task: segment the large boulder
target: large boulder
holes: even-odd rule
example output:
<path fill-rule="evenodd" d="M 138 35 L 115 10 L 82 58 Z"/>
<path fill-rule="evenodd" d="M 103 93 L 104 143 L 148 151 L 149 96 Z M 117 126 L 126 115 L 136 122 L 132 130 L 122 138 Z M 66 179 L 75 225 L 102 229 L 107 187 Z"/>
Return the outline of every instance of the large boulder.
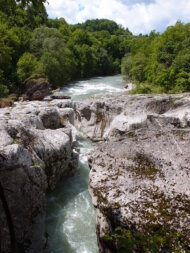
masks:
<path fill-rule="evenodd" d="M 40 76 L 38 77 L 30 78 L 25 81 L 25 91 L 23 95 L 23 99 L 26 100 L 42 100 L 47 96 L 50 94 L 50 85 L 47 78 L 42 76 L 41 78 Z"/>
<path fill-rule="evenodd" d="M 56 129 L 61 127 L 61 118 L 57 108 L 45 108 L 40 111 L 39 116 L 45 128 L 50 129 Z"/>
<path fill-rule="evenodd" d="M 77 166 L 78 162 L 78 154 L 74 151 L 75 129 L 73 125 L 73 108 L 68 108 L 71 104 L 70 100 L 48 101 L 16 102 L 12 108 L 0 109 L 0 252 L 5 253 L 19 252 L 36 253 L 45 253 L 49 252 L 48 244 L 48 238 L 45 232 L 46 196 L 47 191 L 53 190 L 60 179 L 73 173 Z"/>

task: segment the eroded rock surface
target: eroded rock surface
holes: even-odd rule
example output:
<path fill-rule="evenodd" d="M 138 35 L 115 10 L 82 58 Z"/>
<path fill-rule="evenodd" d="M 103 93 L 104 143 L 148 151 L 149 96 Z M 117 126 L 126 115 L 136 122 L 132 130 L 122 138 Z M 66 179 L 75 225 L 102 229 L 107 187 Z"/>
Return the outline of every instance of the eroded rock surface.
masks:
<path fill-rule="evenodd" d="M 71 107 L 71 100 L 66 99 L 62 100 L 58 100 L 43 101 L 21 102 L 15 103 L 14 107 L 10 108 L 5 108 L 0 110 L 0 204 L 0 252 L 5 253 L 14 252 L 43 253 L 48 252 L 48 240 L 45 231 L 46 192 L 54 189 L 56 184 L 62 176 L 66 176 L 72 173 L 77 166 L 78 157 L 77 153 L 73 150 L 73 139 L 76 131 L 73 125 L 74 119 L 74 113 Z"/>
<path fill-rule="evenodd" d="M 112 138 L 116 136 L 119 136 L 127 131 L 142 127 L 146 127 L 146 121 L 148 117 L 153 117 L 162 118 L 171 123 L 180 125 L 182 127 L 190 126 L 190 100 L 189 95 L 179 95 L 171 96 L 163 95 L 159 96 L 145 95 L 129 95 L 124 93 L 118 94 L 112 95 L 108 95 L 104 98 L 87 100 L 83 102 L 76 103 L 75 107 L 77 126 L 85 135 L 95 141 L 98 141 Z"/>
<path fill-rule="evenodd" d="M 96 149 L 89 156 L 89 164 L 91 168 L 89 189 L 96 212 L 96 226 L 99 244 L 100 253 L 124 252 L 135 253 L 152 252 L 190 252 L 190 154 L 190 94 L 170 96 L 162 95 L 163 96 L 129 95 L 121 94 L 119 95 L 112 95 L 106 98 L 78 103 L 75 108 L 77 120 L 81 131 L 94 140 L 105 140 L 98 144 Z"/>

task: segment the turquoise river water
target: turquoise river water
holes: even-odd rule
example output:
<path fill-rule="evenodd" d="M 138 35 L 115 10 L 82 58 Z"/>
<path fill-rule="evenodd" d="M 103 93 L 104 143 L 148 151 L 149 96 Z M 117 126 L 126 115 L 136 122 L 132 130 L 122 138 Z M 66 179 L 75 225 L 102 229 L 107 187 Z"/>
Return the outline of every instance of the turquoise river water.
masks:
<path fill-rule="evenodd" d="M 95 230 L 95 219 L 94 210 L 88 190 L 89 170 L 87 159 L 87 155 L 92 148 L 92 144 L 89 140 L 85 139 L 82 135 L 78 134 L 78 146 L 80 149 L 79 165 L 75 175 L 59 183 L 55 190 L 48 196 L 47 207 L 46 229 L 50 237 L 51 253 L 97 253 L 98 251 L 97 240 Z M 72 97 L 73 102 L 80 101 L 88 97 L 105 94 L 111 92 L 116 92 L 121 91 L 125 84 L 120 74 L 116 76 L 106 77 L 99 77 L 73 83 L 62 89 L 63 93 Z"/>

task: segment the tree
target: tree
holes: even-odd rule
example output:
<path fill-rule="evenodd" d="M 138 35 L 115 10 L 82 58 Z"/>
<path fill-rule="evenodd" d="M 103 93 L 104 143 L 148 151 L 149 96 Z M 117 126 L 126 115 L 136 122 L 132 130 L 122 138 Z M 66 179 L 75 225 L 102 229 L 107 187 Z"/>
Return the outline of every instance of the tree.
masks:
<path fill-rule="evenodd" d="M 44 2 L 45 4 L 46 0 L 0 0 L 0 8 L 1 12 L 3 12 L 9 16 L 14 14 L 16 10 L 18 5 L 22 8 L 26 8 L 32 5 L 33 5 L 35 9 L 39 11 L 40 10 L 43 8 L 44 8 Z"/>
<path fill-rule="evenodd" d="M 31 4 L 37 9 L 41 8 L 41 6 L 47 1 L 45 0 L 16 0 L 16 2 L 21 4 L 25 7 L 31 5 Z"/>
<path fill-rule="evenodd" d="M 0 98 L 6 97 L 8 95 L 9 91 L 7 87 L 7 86 L 4 85 L 0 83 Z"/>
<path fill-rule="evenodd" d="M 17 64 L 17 73 L 18 77 L 22 83 L 28 78 L 33 75 L 43 73 L 43 67 L 41 63 L 37 61 L 36 57 L 29 53 L 24 53 L 19 60 Z"/>
<path fill-rule="evenodd" d="M 143 87 L 149 85 L 150 91 L 172 93 L 190 91 L 190 49 L 189 51 L 190 43 L 190 24 L 185 25 L 178 21 L 175 26 L 168 27 L 166 31 L 161 35 L 151 32 L 149 36 L 145 36 L 135 37 L 130 47 L 130 55 L 122 61 L 122 70 L 124 74 L 129 76 L 134 82 L 140 83 L 138 86 L 138 92 L 139 90 L 139 86 Z"/>

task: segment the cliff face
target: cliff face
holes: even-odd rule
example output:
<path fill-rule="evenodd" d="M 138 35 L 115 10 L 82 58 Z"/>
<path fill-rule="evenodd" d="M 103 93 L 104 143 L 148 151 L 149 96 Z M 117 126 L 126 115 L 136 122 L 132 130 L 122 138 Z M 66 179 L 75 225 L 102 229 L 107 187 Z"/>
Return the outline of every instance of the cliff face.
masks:
<path fill-rule="evenodd" d="M 48 241 L 45 232 L 46 191 L 53 189 L 61 177 L 72 173 L 77 166 L 78 158 L 77 154 L 73 149 L 74 137 L 75 130 L 72 125 L 74 120 L 74 112 L 71 106 L 71 101 L 68 99 L 53 100 L 49 98 L 49 101 L 18 102 L 11 108 L 0 109 L 0 252 L 4 253 L 13 252 L 29 252 L 33 253 L 48 252 Z"/>
<path fill-rule="evenodd" d="M 80 128 L 85 134 L 95 140 L 105 140 L 98 144 L 96 149 L 89 155 L 89 164 L 91 168 L 89 189 L 96 212 L 96 226 L 100 252 L 130 252 L 190 252 L 190 170 L 189 166 L 190 158 L 190 95 L 162 96 L 151 96 L 137 95 L 133 96 L 121 94 L 97 100 L 87 101 L 76 105 L 75 109 Z"/>

